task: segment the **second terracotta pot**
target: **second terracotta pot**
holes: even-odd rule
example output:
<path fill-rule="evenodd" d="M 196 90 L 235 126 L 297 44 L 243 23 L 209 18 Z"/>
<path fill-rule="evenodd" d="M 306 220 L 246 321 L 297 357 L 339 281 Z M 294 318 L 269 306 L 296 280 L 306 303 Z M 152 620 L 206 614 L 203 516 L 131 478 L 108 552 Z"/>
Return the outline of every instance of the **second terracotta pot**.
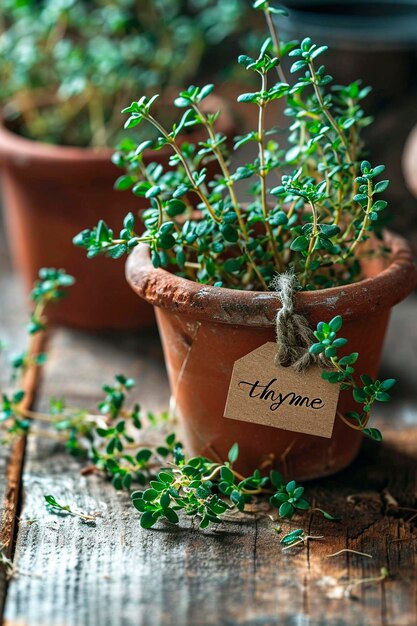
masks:
<path fill-rule="evenodd" d="M 154 314 L 151 306 L 136 297 L 127 285 L 124 276 L 124 261 L 98 257 L 88 260 L 85 251 L 72 245 L 72 238 L 83 229 L 95 226 L 101 217 L 116 232 L 120 232 L 124 216 L 130 211 L 136 214 L 149 206 L 147 201 L 128 192 L 114 191 L 114 182 L 123 172 L 111 162 L 112 149 L 98 150 L 50 145 L 26 139 L 0 125 L 0 163 L 2 171 L 3 200 L 9 244 L 14 263 L 22 277 L 28 292 L 31 288 L 40 267 L 55 267 L 64 269 L 76 278 L 76 283 L 69 292 L 67 300 L 50 309 L 49 317 L 53 322 L 89 330 L 141 328 L 154 324 Z M 234 121 L 220 99 L 212 95 L 207 104 L 209 110 L 224 110 L 218 121 L 218 130 L 232 138 L 234 131 Z M 157 161 L 167 168 L 171 151 L 168 147 L 155 153 L 144 153 L 145 162 Z M 190 134 L 189 141 L 201 140 L 201 133 Z"/>
<path fill-rule="evenodd" d="M 84 228 L 93 227 L 102 217 L 117 233 L 127 212 L 131 211 L 136 214 L 141 201 L 128 192 L 120 193 L 112 188 L 119 171 L 110 161 L 111 154 L 109 150 L 98 152 L 92 150 L 53 146 L 26 140 L 1 127 L 0 132 L 0 150 L 3 160 L 2 183 L 4 209 L 10 250 L 15 265 L 23 279 L 25 287 L 29 292 L 41 266 L 63 268 L 76 278 L 76 283 L 68 293 L 68 298 L 49 310 L 50 321 L 85 329 L 134 328 L 154 323 L 152 307 L 134 297 L 123 281 L 123 260 L 112 261 L 106 258 L 86 259 L 85 251 L 75 247 L 72 242 L 73 237 Z"/>
<path fill-rule="evenodd" d="M 328 439 L 225 418 L 224 411 L 230 378 L 235 361 L 265 343 L 275 339 L 275 317 L 280 303 L 274 293 L 240 291 L 206 286 L 175 276 L 162 269 L 153 269 L 146 246 L 139 246 L 129 259 L 127 265 L 128 281 L 136 293 L 155 306 L 172 391 L 178 413 L 183 425 L 186 445 L 190 454 L 205 455 L 214 460 L 225 459 L 232 444 L 238 441 L 240 449 L 239 470 L 245 473 L 253 471 L 268 459 L 286 475 L 299 480 L 308 479 L 333 473 L 348 465 L 358 452 L 362 437 L 361 433 L 352 429 L 336 418 L 332 438 Z M 391 307 L 411 293 L 417 281 L 417 274 L 408 245 L 402 238 L 387 233 L 385 243 L 391 247 L 391 255 L 383 261 L 373 262 L 364 267 L 365 280 L 351 285 L 313 292 L 302 292 L 297 295 L 296 308 L 305 315 L 313 328 L 320 321 L 328 321 L 339 313 L 344 319 L 343 334 L 349 341 L 349 352 L 358 351 L 357 371 L 376 377 Z M 348 392 L 341 392 L 338 409 L 342 413 L 359 408 Z"/>

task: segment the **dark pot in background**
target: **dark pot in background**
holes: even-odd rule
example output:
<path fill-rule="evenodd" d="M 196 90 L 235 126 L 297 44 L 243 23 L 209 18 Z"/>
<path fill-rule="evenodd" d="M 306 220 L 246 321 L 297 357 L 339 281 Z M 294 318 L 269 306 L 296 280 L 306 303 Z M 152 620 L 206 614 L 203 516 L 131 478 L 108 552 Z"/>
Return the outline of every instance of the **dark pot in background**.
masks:
<path fill-rule="evenodd" d="M 39 268 L 45 266 L 63 268 L 76 277 L 76 284 L 72 287 L 66 300 L 51 308 L 48 317 L 54 322 L 86 329 L 125 328 L 151 325 L 154 319 L 151 307 L 137 303 L 123 283 L 123 260 L 112 261 L 106 258 L 86 259 L 86 253 L 72 244 L 72 237 L 84 228 L 94 226 L 101 216 L 117 233 L 126 212 L 140 209 L 141 200 L 128 193 L 121 193 L 112 189 L 119 170 L 110 162 L 111 150 L 96 152 L 92 150 L 47 145 L 25 139 L 2 127 L 0 131 L 0 152 L 3 163 L 2 186 L 7 237 L 14 264 L 23 280 L 26 291 L 30 290 Z"/>
<path fill-rule="evenodd" d="M 417 208 L 417 138 L 417 126 L 414 126 L 407 139 L 404 149 L 402 163 L 402 168 L 406 184 L 413 197 L 414 205 Z M 413 218 L 410 224 L 409 232 L 414 249 L 417 253 L 417 210 L 413 214 Z"/>
<path fill-rule="evenodd" d="M 409 89 L 410 82 L 415 84 L 415 51 L 417 43 L 417 3 L 412 0 L 286 0 L 284 3 L 290 15 L 286 18 L 277 17 L 278 28 L 284 40 L 299 39 L 308 36 L 318 45 L 327 44 L 332 51 L 321 59 L 337 84 L 346 84 L 359 78 L 363 79 L 363 84 L 373 86 L 373 92 L 368 101 L 372 104 L 371 108 L 388 104 L 402 97 Z"/>
<path fill-rule="evenodd" d="M 376 118 L 376 122 L 364 131 L 367 147 L 367 157 L 373 164 L 386 164 L 386 176 L 391 182 L 384 198 L 389 201 L 390 227 L 411 238 L 413 247 L 417 252 L 417 204 L 405 187 L 401 169 L 401 156 L 405 140 L 414 123 L 417 104 L 417 0 L 286 0 L 283 2 L 289 11 L 289 17 L 276 19 L 283 40 L 297 39 L 310 36 L 315 43 L 329 45 L 330 51 L 319 58 L 336 84 L 346 84 L 359 78 L 363 79 L 363 85 L 371 85 L 374 89 L 363 102 L 364 110 Z"/>
<path fill-rule="evenodd" d="M 142 245 L 135 250 L 127 262 L 127 278 L 134 291 L 155 307 L 172 392 L 183 428 L 187 450 L 192 455 L 204 455 L 216 461 L 227 458 L 227 452 L 235 441 L 240 446 L 239 471 L 246 473 L 252 471 L 272 455 L 273 465 L 292 478 L 300 480 L 332 474 L 349 464 L 357 453 L 363 435 L 336 418 L 332 438 L 328 439 L 230 419 L 223 418 L 230 377 L 235 361 L 266 342 L 275 340 L 275 318 L 279 304 L 275 293 L 243 291 L 212 287 L 181 278 L 161 269 L 154 269 L 150 261 L 148 248 Z M 376 377 L 391 307 L 409 294 L 417 283 L 417 274 L 408 245 L 401 237 L 387 233 L 385 241 L 392 248 L 389 257 L 372 261 L 364 267 L 366 279 L 355 284 L 312 292 L 302 292 L 297 295 L 296 308 L 307 317 L 312 327 L 322 320 L 327 321 L 339 313 L 344 319 L 343 336 L 349 339 L 349 352 L 359 350 L 358 371 Z M 358 407 L 348 392 L 341 392 L 338 408 L 343 413 Z"/>
<path fill-rule="evenodd" d="M 45 266 L 63 268 L 75 277 L 77 282 L 71 289 L 67 300 L 56 305 L 49 314 L 51 321 L 88 330 L 141 328 L 154 324 L 153 308 L 137 298 L 127 286 L 124 276 L 124 260 L 102 258 L 86 259 L 85 251 L 75 247 L 72 242 L 73 237 L 84 228 L 93 227 L 101 217 L 116 232 L 121 230 L 123 217 L 131 210 L 134 214 L 148 206 L 148 201 L 135 196 L 130 192 L 114 191 L 113 186 L 116 179 L 123 172 L 110 161 L 112 150 L 96 150 L 84 148 L 54 146 L 26 139 L 0 125 L 0 162 L 2 166 L 2 185 L 7 235 L 14 263 L 22 277 L 28 292 L 37 276 L 39 268 Z M 234 132 L 234 124 L 221 99 L 212 96 L 210 108 L 223 110 L 218 122 L 218 129 L 231 137 Z M 167 148 L 156 153 L 150 152 L 147 161 L 158 161 L 167 168 L 171 150 Z M 191 141 L 201 140 L 200 133 L 187 137 Z"/>

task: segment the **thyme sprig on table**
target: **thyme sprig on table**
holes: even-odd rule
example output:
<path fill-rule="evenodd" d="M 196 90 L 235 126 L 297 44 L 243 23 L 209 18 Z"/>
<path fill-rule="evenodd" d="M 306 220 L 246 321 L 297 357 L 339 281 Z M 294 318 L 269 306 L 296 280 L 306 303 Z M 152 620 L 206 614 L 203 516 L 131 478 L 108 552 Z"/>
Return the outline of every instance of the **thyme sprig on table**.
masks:
<path fill-rule="evenodd" d="M 45 364 L 47 357 L 46 353 L 40 352 L 37 344 L 39 335 L 46 329 L 46 322 L 45 311 L 49 304 L 63 299 L 66 295 L 66 291 L 74 282 L 74 278 L 61 269 L 43 268 L 39 270 L 39 279 L 35 282 L 30 296 L 33 306 L 26 328 L 28 338 L 26 348 L 16 353 L 9 355 L 9 362 L 11 369 L 11 382 L 22 381 L 30 367 L 39 367 Z M 10 393 L 3 392 L 0 407 L 0 431 L 6 427 L 6 438 L 25 433 L 28 429 L 30 424 L 23 405 L 25 394 L 23 389 L 19 388 Z M 6 348 L 4 341 L 1 346 L 3 352 Z"/>
<path fill-rule="evenodd" d="M 362 270 L 360 260 L 385 251 L 383 244 L 371 247 L 362 245 L 372 235 L 382 239 L 383 211 L 388 204 L 378 196 L 387 189 L 388 180 L 378 180 L 384 169 L 383 165 L 373 166 L 365 159 L 361 131 L 372 122 L 360 106 L 369 91 L 359 80 L 342 87 L 333 84 L 320 61 L 328 47 L 315 44 L 309 37 L 291 46 L 281 44 L 271 17 L 273 11 L 268 2 L 255 2 L 255 8 L 264 11 L 272 35 L 264 41 L 257 58 L 241 55 L 238 63 L 259 80 L 259 90 L 242 94 L 237 98 L 241 104 L 257 107 L 258 127 L 235 139 L 233 151 L 229 148 L 228 138 L 216 129 L 219 112 L 206 113 L 203 102 L 213 90 L 214 85 L 194 86 L 180 92 L 173 104 L 184 112 L 173 126 L 165 126 L 158 117 L 155 104 L 157 96 L 143 96 L 122 111 L 129 116 L 124 127 L 131 129 L 143 124 L 157 132 L 158 138 L 142 141 L 139 145 L 127 139 L 115 155 L 114 162 L 126 170 L 116 185 L 146 199 L 150 205 L 141 216 L 145 229 L 130 212 L 118 236 L 103 221 L 75 236 L 74 243 L 86 250 L 89 259 L 101 253 L 116 259 L 130 252 L 141 242 L 149 244 L 153 266 L 168 268 L 181 276 L 206 284 L 246 290 L 268 290 L 275 273 L 291 268 L 295 271 L 303 288 L 310 290 L 351 283 L 360 279 Z M 277 100 L 283 100 L 285 115 L 291 119 L 288 134 L 289 149 L 277 143 L 277 128 L 267 128 L 265 118 L 267 108 Z M 166 146 L 172 153 L 168 169 L 160 163 L 145 164 L 144 153 L 152 150 L 156 153 Z M 247 144 L 254 144 L 257 156 L 243 165 L 234 166 L 232 156 Z M 205 136 L 196 146 L 182 140 L 184 129 L 201 129 Z M 295 60 L 289 73 L 298 77 L 290 83 L 284 80 L 281 62 L 285 56 Z M 250 184 L 245 202 L 239 199 L 237 188 L 246 179 Z M 201 212 L 197 220 L 193 211 L 196 207 Z"/>
<path fill-rule="evenodd" d="M 143 416 L 139 405 L 135 403 L 131 409 L 126 407 L 127 394 L 135 385 L 134 381 L 122 375 L 116 375 L 114 385 L 103 385 L 104 399 L 100 401 L 96 410 L 81 408 L 68 405 L 63 398 L 50 398 L 51 412 L 47 413 L 23 408 L 21 404 L 25 393 L 20 390 L 9 396 L 3 395 L 1 419 L 6 423 L 9 435 L 19 435 L 30 430 L 38 436 L 55 440 L 62 443 L 71 455 L 89 459 L 88 473 L 97 472 L 109 478 L 116 489 L 129 489 L 133 481 L 139 485 L 145 485 L 153 475 L 154 468 L 166 462 L 176 448 L 181 447 L 174 433 L 162 434 L 160 439 L 156 444 L 148 445 L 139 437 L 135 436 L 135 432 L 142 431 L 144 421 L 155 426 L 164 426 L 168 418 L 164 413 L 159 418 L 151 413 Z"/>
<path fill-rule="evenodd" d="M 179 523 L 178 511 L 198 519 L 200 528 L 204 529 L 211 524 L 219 524 L 233 509 L 243 513 L 256 497 L 268 495 L 271 506 L 278 509 L 278 516 L 283 519 L 291 519 L 295 514 L 313 510 L 304 496 L 304 488 L 293 481 L 287 482 L 279 472 L 272 470 L 269 475 L 263 475 L 259 470 L 255 470 L 252 475 L 246 477 L 237 472 L 234 466 L 239 454 L 238 444 L 234 444 L 229 452 L 227 461 L 223 463 L 215 463 L 204 457 L 185 458 L 182 451 L 174 456 L 174 461 L 160 472 L 147 489 L 133 492 L 131 497 L 135 507 L 141 514 L 141 526 L 147 528 L 153 527 L 160 518 L 175 524 Z M 322 512 L 326 519 L 335 521 L 337 518 L 318 509 L 313 509 Z"/>
<path fill-rule="evenodd" d="M 310 540 L 319 540 L 325 538 L 322 536 L 315 536 L 307 534 L 303 529 L 296 529 L 291 531 L 280 539 L 280 543 L 283 547 L 283 551 L 290 549 L 299 545 L 307 545 Z"/>
<path fill-rule="evenodd" d="M 66 297 L 66 289 L 74 284 L 75 280 L 63 270 L 51 268 L 42 268 L 39 272 L 39 278 L 35 283 L 31 292 L 30 298 L 34 304 L 26 329 L 30 339 L 26 350 L 10 355 L 10 362 L 12 369 L 12 378 L 16 379 L 25 373 L 30 365 L 43 365 L 46 360 L 46 354 L 40 353 L 34 354 L 33 349 L 35 336 L 45 329 L 45 325 L 43 317 L 46 308 L 50 302 L 55 302 Z"/>
<path fill-rule="evenodd" d="M 51 512 L 56 513 L 69 515 L 73 517 L 78 517 L 81 521 L 89 523 L 97 521 L 98 514 L 86 514 L 74 509 L 69 506 L 71 505 L 59 503 L 53 495 L 44 496 L 46 506 Z"/>

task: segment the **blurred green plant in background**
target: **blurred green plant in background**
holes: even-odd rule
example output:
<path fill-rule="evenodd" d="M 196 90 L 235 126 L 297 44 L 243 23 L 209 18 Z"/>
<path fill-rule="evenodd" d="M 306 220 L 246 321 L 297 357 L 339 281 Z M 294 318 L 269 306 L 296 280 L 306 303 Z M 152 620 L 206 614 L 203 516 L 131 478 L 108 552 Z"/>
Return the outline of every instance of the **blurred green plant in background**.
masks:
<path fill-rule="evenodd" d="M 112 146 L 118 141 L 121 122 L 120 110 L 125 102 L 134 99 L 138 93 L 146 93 L 157 88 L 159 92 L 183 86 L 191 79 L 197 80 L 224 70 L 223 45 L 239 47 L 238 40 L 247 27 L 245 23 L 247 4 L 244 0 L 96 0 L 2 0 L 0 7 L 0 104 L 7 124 L 19 133 L 32 139 L 65 145 L 86 146 Z"/>

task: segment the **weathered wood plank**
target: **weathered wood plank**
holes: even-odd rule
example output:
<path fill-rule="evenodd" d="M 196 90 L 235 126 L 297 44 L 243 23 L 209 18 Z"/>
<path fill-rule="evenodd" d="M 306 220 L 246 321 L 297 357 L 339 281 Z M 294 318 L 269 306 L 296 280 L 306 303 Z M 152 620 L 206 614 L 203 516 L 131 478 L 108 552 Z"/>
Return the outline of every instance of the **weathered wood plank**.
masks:
<path fill-rule="evenodd" d="M 0 445 L 0 544 L 6 556 L 11 558 L 13 550 L 13 544 L 20 493 L 20 487 L 25 447 L 25 441 L 22 437 L 14 443 L 11 449 Z M 16 348 L 21 345 L 25 338 L 24 323 L 26 317 L 23 292 L 15 276 L 11 271 L 5 254 L 4 243 L 0 241 L 0 339 L 8 345 Z M 25 386 L 27 393 L 25 404 L 29 406 L 33 398 L 36 387 L 36 379 L 32 372 L 26 381 Z M 3 611 L 7 586 L 5 571 L 0 569 L 0 616 Z M 10 383 L 10 370 L 3 362 L 0 368 L 0 389 L 4 390 Z"/>
<path fill-rule="evenodd" d="M 393 397 L 395 405 L 395 419 L 393 419 L 392 403 L 378 405 L 378 416 L 381 420 L 382 427 L 401 428 L 413 425 L 417 426 L 417 391 L 416 387 L 417 373 L 417 294 L 414 294 L 394 309 L 384 350 L 381 371 L 381 377 L 397 378 L 397 384 L 393 389 Z"/>
<path fill-rule="evenodd" d="M 31 576 L 22 575 L 12 581 L 6 611 L 7 623 L 36 625 L 115 624 L 291 624 L 295 623 L 326 624 L 414 624 L 417 617 L 413 594 L 415 582 L 415 531 L 401 520 L 383 515 L 383 500 L 377 483 L 363 494 L 362 472 L 379 472 L 381 462 L 391 462 L 389 447 L 384 458 L 370 448 L 365 453 L 372 463 L 363 458 L 335 484 L 320 484 L 316 498 L 322 504 L 344 512 L 345 524 L 335 525 L 323 521 L 315 514 L 310 523 L 310 533 L 325 535 L 325 541 L 311 543 L 310 548 L 283 554 L 268 519 L 222 525 L 218 530 L 200 533 L 184 522 L 179 530 L 163 527 L 155 531 L 145 531 L 139 528 L 137 518 L 125 496 L 115 494 L 97 478 L 78 478 L 78 465 L 74 460 L 64 463 L 61 454 L 48 445 L 39 446 L 33 439 L 29 452 L 31 473 L 25 477 L 26 503 L 19 534 L 17 567 L 23 572 L 31 572 Z M 63 500 L 88 511 L 101 510 L 103 515 L 95 527 L 88 527 L 71 518 L 60 518 L 46 513 L 43 504 L 43 494 L 53 492 Z M 372 585 L 356 591 L 361 603 L 341 597 L 340 579 L 347 573 L 349 579 L 377 575 L 381 566 L 388 566 L 395 578 L 384 585 Z M 343 547 L 357 549 L 375 555 L 372 561 L 353 555 L 336 557 L 331 560 L 325 556 Z M 347 508 L 345 498 L 357 494 L 357 503 Z M 391 543 L 402 536 L 408 540 L 403 543 Z M 341 493 L 334 495 L 342 483 Z M 385 596 L 385 609 L 382 600 L 382 592 Z"/>
<path fill-rule="evenodd" d="M 340 475 L 309 484 L 308 496 L 325 509 L 343 514 L 343 522 L 335 525 L 315 513 L 307 520 L 294 522 L 291 527 L 304 526 L 312 535 L 324 535 L 324 539 L 310 542 L 309 547 L 283 552 L 271 520 L 248 515 L 244 521 L 230 521 L 213 530 L 200 532 L 183 519 L 179 529 L 161 525 L 154 531 L 142 530 L 126 495 L 117 493 L 98 477 L 80 477 L 80 462 L 64 455 L 56 444 L 30 436 L 24 475 L 25 496 L 16 550 L 16 565 L 23 573 L 11 581 L 5 615 L 8 626 L 116 626 L 160 626 L 170 624 L 192 626 L 238 625 L 265 626 L 274 625 L 345 626 L 413 626 L 417 621 L 416 527 L 406 521 L 414 513 L 389 509 L 387 491 L 404 507 L 416 508 L 417 488 L 417 426 L 404 427 L 408 417 L 400 410 L 401 430 L 392 422 L 398 408 L 391 406 L 389 428 L 385 418 L 385 443 L 366 442 L 357 461 Z M 99 398 L 98 387 L 121 370 L 138 379 L 137 395 L 146 409 L 166 408 L 169 396 L 157 337 L 91 337 L 62 330 L 54 336 L 41 396 L 67 394 L 72 402 L 88 403 Z M 400 348 L 398 330 L 417 348 L 414 331 L 415 301 L 394 320 L 385 368 L 391 373 L 391 363 L 404 370 L 402 359 L 392 358 Z M 75 519 L 52 515 L 44 508 L 43 495 L 49 493 L 83 511 L 102 511 L 94 528 Z M 346 580 L 378 576 L 381 567 L 387 567 L 392 575 L 389 581 L 358 586 L 352 593 L 357 600 L 344 596 Z M 346 553 L 330 559 L 328 555 L 346 547 L 372 554 L 372 559 Z M 412 416 L 416 411 L 416 397 L 409 395 Z M 409 376 L 406 388 L 412 391 L 412 380 Z M 282 524 L 285 533 L 291 525 Z"/>

